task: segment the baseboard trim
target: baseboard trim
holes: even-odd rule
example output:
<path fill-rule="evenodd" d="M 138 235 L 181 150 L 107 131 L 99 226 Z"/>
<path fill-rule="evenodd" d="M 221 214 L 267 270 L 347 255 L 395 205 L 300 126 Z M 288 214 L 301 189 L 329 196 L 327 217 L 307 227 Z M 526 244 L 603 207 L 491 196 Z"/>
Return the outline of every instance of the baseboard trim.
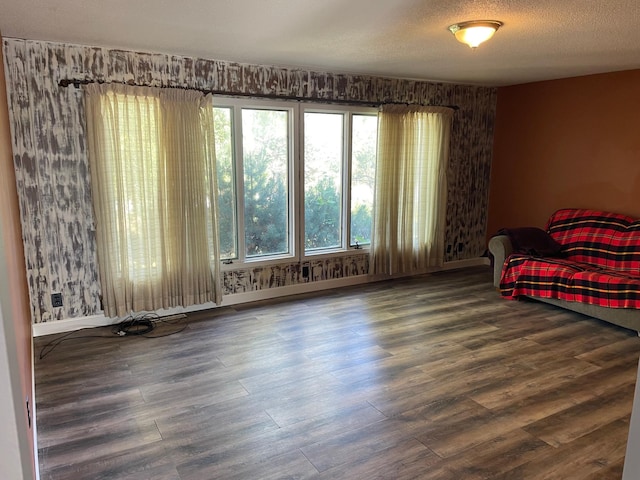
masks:
<path fill-rule="evenodd" d="M 168 309 L 163 309 L 156 312 L 159 317 L 164 317 L 184 313 L 189 313 L 258 301 L 336 288 L 367 283 L 371 281 L 369 275 L 360 275 L 351 277 L 307 283 L 303 283 L 289 286 L 225 295 L 219 307 L 212 302 L 188 307 L 179 307 Z M 40 323 L 32 325 L 32 333 L 34 337 L 69 332 L 87 328 L 101 327 L 114 325 L 120 322 L 123 318 L 111 318 L 99 314 L 95 315 Z"/>
<path fill-rule="evenodd" d="M 210 303 L 187 307 L 181 307 L 163 310 L 155 312 L 161 317 L 184 313 L 188 313 L 264 300 L 273 299 L 288 296 L 363 284 L 389 279 L 391 277 L 384 277 L 364 275 L 306 283 L 302 283 L 289 286 L 225 295 L 220 306 Z M 33 337 L 69 332 L 87 328 L 110 326 L 118 323 L 123 319 L 117 318 L 110 318 L 99 314 L 90 316 L 33 324 L 32 329 Z M 440 268 L 430 270 L 430 272 L 443 271 L 485 265 L 489 265 L 489 259 L 484 257 L 447 262 Z M 402 276 L 395 276 L 392 278 L 399 278 Z"/>
<path fill-rule="evenodd" d="M 32 331 L 33 337 L 37 337 L 47 335 L 68 332 L 88 328 L 102 327 L 118 323 L 119 320 L 106 317 L 103 315 L 93 315 L 91 316 L 87 316 L 33 324 L 32 327 Z"/>

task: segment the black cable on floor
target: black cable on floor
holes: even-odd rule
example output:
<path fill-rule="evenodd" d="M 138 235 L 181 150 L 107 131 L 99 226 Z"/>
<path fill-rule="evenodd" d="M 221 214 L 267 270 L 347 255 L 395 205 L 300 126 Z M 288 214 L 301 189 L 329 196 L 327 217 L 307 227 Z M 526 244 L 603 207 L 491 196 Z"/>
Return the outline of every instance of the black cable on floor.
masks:
<path fill-rule="evenodd" d="M 172 326 L 187 318 L 186 316 L 179 318 L 164 319 L 156 314 L 148 313 L 132 317 L 128 317 L 116 324 L 109 326 L 101 327 L 111 329 L 111 333 L 119 337 L 132 336 L 143 336 L 146 338 L 160 338 L 170 336 L 184 331 L 188 325 L 187 323 L 177 330 L 155 335 L 149 335 L 155 328 L 154 322 Z M 104 335 L 80 335 L 74 336 L 79 330 L 68 332 L 67 333 L 52 340 L 43 346 L 40 351 L 39 358 L 41 360 L 47 356 L 62 343 L 70 340 L 96 338 L 113 338 L 112 336 Z"/>
<path fill-rule="evenodd" d="M 56 348 L 62 343 L 66 341 L 78 339 L 99 338 L 113 338 L 106 335 L 90 335 L 70 336 L 79 332 L 77 329 L 76 331 L 72 331 L 65 334 L 52 340 L 43 346 L 40 351 L 39 358 L 41 360 L 47 356 Z"/>
<path fill-rule="evenodd" d="M 143 314 L 143 315 L 125 318 L 124 320 L 112 327 L 112 333 L 120 336 L 137 335 L 144 335 L 150 333 L 154 328 L 153 320 L 157 320 L 159 317 L 155 314 Z"/>

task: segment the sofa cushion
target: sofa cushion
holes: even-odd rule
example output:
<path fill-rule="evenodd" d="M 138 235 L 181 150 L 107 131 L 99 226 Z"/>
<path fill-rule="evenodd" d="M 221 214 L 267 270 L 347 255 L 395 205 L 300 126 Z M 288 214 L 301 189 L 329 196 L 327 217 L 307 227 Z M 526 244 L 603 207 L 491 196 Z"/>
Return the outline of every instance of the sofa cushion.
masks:
<path fill-rule="evenodd" d="M 598 270 L 587 270 L 574 273 L 572 291 L 574 301 L 612 308 L 640 308 L 640 276 L 620 273 L 612 271 Z"/>
<path fill-rule="evenodd" d="M 640 309 L 640 271 L 634 274 L 603 269 L 587 264 L 565 259 L 551 258 L 545 259 L 519 254 L 512 254 L 505 263 L 500 284 L 501 295 L 512 299 L 523 296 L 578 302 L 610 308 L 627 308 Z"/>
<path fill-rule="evenodd" d="M 640 271 L 640 222 L 630 217 L 620 214 L 583 209 L 562 209 L 554 213 L 550 218 L 547 224 L 547 230 L 552 238 L 561 244 L 566 258 L 582 263 L 586 263 L 617 271 L 634 272 Z"/>
<path fill-rule="evenodd" d="M 508 257 L 503 267 L 503 272 L 500 284 L 500 291 L 503 296 L 515 298 L 521 295 L 528 296 L 535 296 L 545 298 L 553 298 L 573 301 L 572 280 L 575 274 L 590 268 L 588 265 L 568 260 L 556 258 L 543 259 L 521 254 L 513 254 Z"/>

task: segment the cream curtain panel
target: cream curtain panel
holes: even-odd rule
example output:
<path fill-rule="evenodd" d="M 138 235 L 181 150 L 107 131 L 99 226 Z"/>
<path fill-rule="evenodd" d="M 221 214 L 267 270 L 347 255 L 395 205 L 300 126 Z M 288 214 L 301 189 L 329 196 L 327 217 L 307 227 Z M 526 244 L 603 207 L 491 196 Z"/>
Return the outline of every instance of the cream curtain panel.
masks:
<path fill-rule="evenodd" d="M 449 108 L 394 105 L 384 105 L 379 113 L 378 136 L 378 157 L 377 161 L 370 266 L 370 274 L 420 273 L 431 266 L 441 266 L 444 259 L 444 236 L 447 195 L 447 170 L 451 122 L 453 111 Z"/>
<path fill-rule="evenodd" d="M 196 91 L 152 88 L 110 84 L 85 86 L 85 108 L 87 120 L 87 138 L 90 167 L 103 307 L 107 316 L 124 316 L 130 313 L 221 301 L 217 224 L 217 193 L 212 98 Z"/>

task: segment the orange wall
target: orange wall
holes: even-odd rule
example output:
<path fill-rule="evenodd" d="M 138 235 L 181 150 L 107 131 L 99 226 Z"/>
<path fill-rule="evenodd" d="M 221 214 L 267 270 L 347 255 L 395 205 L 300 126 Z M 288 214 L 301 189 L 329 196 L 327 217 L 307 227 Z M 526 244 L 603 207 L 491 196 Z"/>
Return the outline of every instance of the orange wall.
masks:
<path fill-rule="evenodd" d="M 640 70 L 627 71 L 498 88 L 497 110 L 492 167 L 487 235 L 491 237 L 500 227 L 533 226 L 543 227 L 549 215 L 559 208 L 569 207 L 590 208 L 619 212 L 640 218 Z"/>
<path fill-rule="evenodd" d="M 8 309 L 12 313 L 10 317 L 4 316 L 4 321 L 13 321 L 13 331 L 15 335 L 15 339 L 6 338 L 8 342 L 14 340 L 18 358 L 18 365 L 22 389 L 22 401 L 28 396 L 31 403 L 31 412 L 33 417 L 32 374 L 32 357 L 31 318 L 27 284 L 19 209 L 11 142 L 4 72 L 2 50 L 0 47 L 0 213 L 0 230 L 2 237 L 3 253 L 7 271 L 1 274 L 7 274 L 6 282 L 8 291 L 2 293 L 3 298 L 9 298 Z M 31 445 L 32 464 L 35 459 L 33 455 L 33 435 L 31 430 L 26 434 Z"/>

